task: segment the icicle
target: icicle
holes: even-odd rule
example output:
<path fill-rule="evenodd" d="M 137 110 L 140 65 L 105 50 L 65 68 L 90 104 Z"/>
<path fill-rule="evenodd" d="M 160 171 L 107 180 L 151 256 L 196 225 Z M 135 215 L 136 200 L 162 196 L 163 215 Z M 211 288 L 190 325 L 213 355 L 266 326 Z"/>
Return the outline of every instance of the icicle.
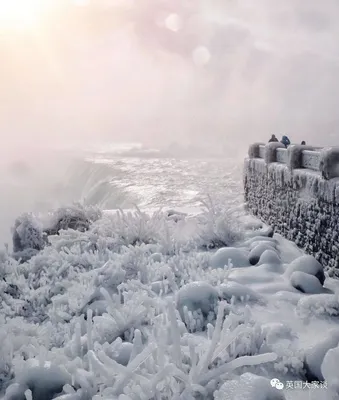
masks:
<path fill-rule="evenodd" d="M 213 335 L 214 331 L 214 328 L 212 324 L 210 323 L 208 323 L 207 326 L 207 336 L 209 340 L 212 340 Z"/>
<path fill-rule="evenodd" d="M 231 361 L 230 362 L 210 371 L 206 372 L 201 378 L 199 382 L 200 385 L 205 386 L 210 380 L 215 379 L 228 372 L 230 372 L 238 368 L 245 366 L 252 366 L 259 365 L 265 363 L 276 361 L 277 357 L 277 353 L 267 353 L 253 356 L 246 356 L 240 357 Z"/>
<path fill-rule="evenodd" d="M 76 356 L 77 356 L 81 357 L 82 355 L 81 336 L 81 327 L 80 322 L 77 322 L 75 328 L 75 348 Z"/>
<path fill-rule="evenodd" d="M 88 351 L 93 349 L 92 336 L 92 319 L 93 313 L 91 309 L 88 309 L 87 312 L 87 349 Z"/>
<path fill-rule="evenodd" d="M 173 355 L 175 362 L 175 363 L 180 369 L 182 366 L 181 349 L 180 342 L 181 344 L 181 339 L 180 330 L 177 321 L 174 308 L 173 303 L 169 301 L 167 304 L 168 310 L 168 315 L 170 324 L 170 328 L 172 336 L 173 350 Z"/>
<path fill-rule="evenodd" d="M 130 361 L 131 361 L 141 352 L 143 348 L 142 337 L 141 333 L 139 329 L 135 329 L 134 334 L 133 342 L 133 346 L 132 351 L 130 357 Z"/>
<path fill-rule="evenodd" d="M 32 391 L 29 389 L 28 389 L 24 392 L 26 400 L 33 400 Z"/>
<path fill-rule="evenodd" d="M 212 360 L 212 357 L 215 349 L 220 339 L 222 324 L 224 316 L 224 311 L 226 303 L 224 302 L 220 302 L 217 317 L 216 324 L 213 335 L 212 340 L 207 352 L 204 355 L 199 361 L 197 368 L 199 372 L 200 375 L 202 372 L 207 370 L 209 365 Z"/>

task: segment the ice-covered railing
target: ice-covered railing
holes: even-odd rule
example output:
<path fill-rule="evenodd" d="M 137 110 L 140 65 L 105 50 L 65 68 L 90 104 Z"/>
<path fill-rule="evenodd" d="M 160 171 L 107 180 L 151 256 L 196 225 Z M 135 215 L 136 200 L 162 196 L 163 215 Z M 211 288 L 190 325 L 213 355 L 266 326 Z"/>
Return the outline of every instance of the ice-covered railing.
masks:
<path fill-rule="evenodd" d="M 278 142 L 268 143 L 269 144 L 260 143 L 256 143 L 250 146 L 249 153 L 249 157 L 263 159 L 267 164 L 276 163 L 286 164 L 291 170 L 296 169 L 308 169 L 320 172 L 323 178 L 330 179 L 339 177 L 339 147 L 329 147 L 323 148 L 300 145 L 291 145 L 286 149 L 284 145 Z"/>

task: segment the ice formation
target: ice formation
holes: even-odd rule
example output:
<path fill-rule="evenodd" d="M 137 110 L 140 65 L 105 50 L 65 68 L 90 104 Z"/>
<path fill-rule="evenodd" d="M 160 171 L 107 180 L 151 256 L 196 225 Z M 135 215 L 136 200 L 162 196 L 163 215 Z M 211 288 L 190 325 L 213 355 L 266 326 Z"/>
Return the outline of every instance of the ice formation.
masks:
<path fill-rule="evenodd" d="M 6 248 L 0 254 L 0 398 L 7 400 L 58 400 L 217 399 L 277 400 L 287 398 L 287 392 L 270 386 L 270 379 L 287 380 L 304 380 L 313 377 L 328 379 L 331 393 L 338 394 L 338 382 L 330 368 L 338 369 L 336 333 L 317 347 L 324 330 L 335 325 L 339 312 L 337 292 L 339 285 L 325 274 L 313 257 L 295 259 L 296 255 L 279 235 L 267 238 L 259 225 L 251 224 L 240 216 L 234 221 L 235 214 L 214 209 L 194 217 L 194 227 L 192 231 L 192 216 L 165 212 L 146 213 L 139 211 L 96 214 L 95 210 L 81 208 L 90 222 L 88 229 L 76 230 L 73 225 L 48 237 L 48 243 L 27 260 L 19 260 Z M 230 247 L 208 250 L 211 238 L 237 238 Z M 320 294 L 307 294 L 316 287 L 314 279 L 324 292 Z M 29 222 L 43 233 L 43 221 Z M 250 253 L 260 259 L 256 265 L 250 265 Z M 327 400 L 325 392 L 318 391 L 318 400 Z M 26 242 L 34 248 L 35 241 L 30 239 Z M 213 223 L 207 222 L 213 213 Z M 237 225 L 234 237 L 231 229 Z"/>

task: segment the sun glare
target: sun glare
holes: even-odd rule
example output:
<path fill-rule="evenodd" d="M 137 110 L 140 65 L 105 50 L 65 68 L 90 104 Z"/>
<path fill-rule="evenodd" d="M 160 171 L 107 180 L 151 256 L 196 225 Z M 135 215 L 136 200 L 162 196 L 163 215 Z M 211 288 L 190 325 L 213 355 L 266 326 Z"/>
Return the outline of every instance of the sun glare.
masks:
<path fill-rule="evenodd" d="M 7 29 L 24 30 L 32 28 L 38 23 L 44 12 L 49 2 L 48 0 L 0 0 L 0 29 Z"/>

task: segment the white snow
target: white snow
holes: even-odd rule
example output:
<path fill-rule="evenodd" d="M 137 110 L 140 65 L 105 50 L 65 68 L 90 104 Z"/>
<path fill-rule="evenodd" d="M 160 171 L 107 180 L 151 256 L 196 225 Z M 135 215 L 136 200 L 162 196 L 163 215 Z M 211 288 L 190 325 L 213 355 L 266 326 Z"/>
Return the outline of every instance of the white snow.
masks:
<path fill-rule="evenodd" d="M 237 267 L 246 267 L 250 265 L 248 254 L 245 250 L 237 248 L 222 248 L 217 251 L 211 258 L 210 264 L 212 268 L 222 268 L 230 266 Z"/>
<path fill-rule="evenodd" d="M 271 238 L 267 228 L 245 216 L 241 209 L 206 202 L 205 209 L 193 212 L 176 209 L 160 211 L 136 210 L 99 213 L 93 208 L 80 208 L 79 213 L 92 221 L 88 231 L 64 230 L 53 236 L 30 259 L 20 260 L 5 249 L 0 254 L 0 398 L 8 400 L 73 400 L 206 399 L 291 400 L 308 399 L 327 400 L 338 395 L 338 383 L 335 371 L 339 369 L 338 350 L 339 282 L 326 276 L 316 259 L 302 255 L 298 248 L 278 235 Z M 305 382 L 311 373 L 328 381 L 328 389 L 288 389 L 287 381 Z M 21 232 L 29 249 L 37 242 L 26 235 L 32 225 L 41 233 L 39 218 L 29 220 Z M 271 386 L 270 379 L 277 379 L 285 385 L 282 390 Z M 255 265 L 250 264 L 251 255 L 257 258 Z M 59 210 L 51 221 L 58 220 Z"/>

